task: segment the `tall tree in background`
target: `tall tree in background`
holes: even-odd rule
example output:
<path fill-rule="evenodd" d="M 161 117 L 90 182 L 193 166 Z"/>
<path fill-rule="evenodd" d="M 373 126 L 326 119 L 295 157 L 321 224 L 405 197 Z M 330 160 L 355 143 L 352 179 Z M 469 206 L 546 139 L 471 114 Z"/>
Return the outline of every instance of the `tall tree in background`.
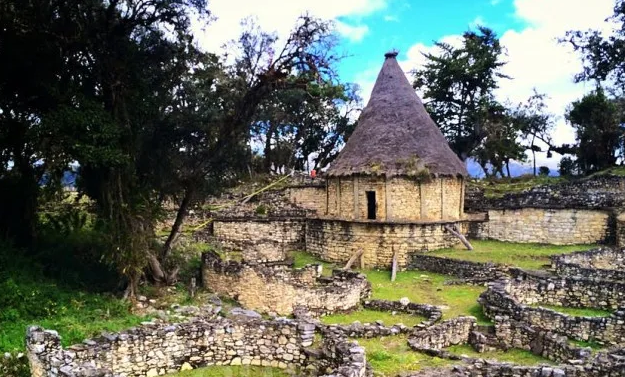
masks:
<path fill-rule="evenodd" d="M 461 47 L 457 48 L 447 43 L 437 41 L 435 45 L 441 53 L 435 54 L 425 54 L 427 61 L 423 69 L 415 71 L 414 88 L 423 90 L 428 111 L 449 141 L 451 147 L 463 161 L 472 156 L 486 135 L 486 131 L 483 126 L 486 121 L 484 117 L 493 112 L 487 108 L 497 106 L 493 93 L 498 87 L 497 81 L 502 78 L 507 78 L 501 71 L 501 67 L 506 63 L 501 60 L 505 53 L 496 35 L 490 28 L 479 27 L 477 32 L 469 31 L 464 33 Z"/>
<path fill-rule="evenodd" d="M 566 118 L 576 131 L 576 139 L 578 143 L 577 154 L 577 164 L 582 171 L 587 174 L 613 166 L 617 160 L 617 156 L 623 157 L 623 146 L 625 134 L 622 111 L 617 102 L 607 97 L 601 88 L 597 88 L 594 92 L 588 94 L 578 101 L 573 102 L 567 111 Z"/>
<path fill-rule="evenodd" d="M 546 96 L 535 91 L 526 102 L 519 104 L 510 110 L 510 118 L 514 124 L 514 128 L 518 130 L 519 136 L 523 141 L 523 148 L 532 152 L 533 175 L 537 176 L 536 155 L 537 152 L 543 152 L 540 144 L 547 146 L 547 157 L 551 157 L 551 149 L 560 149 L 554 147 L 550 136 L 554 123 L 553 115 L 547 112 L 547 107 L 545 103 Z"/>

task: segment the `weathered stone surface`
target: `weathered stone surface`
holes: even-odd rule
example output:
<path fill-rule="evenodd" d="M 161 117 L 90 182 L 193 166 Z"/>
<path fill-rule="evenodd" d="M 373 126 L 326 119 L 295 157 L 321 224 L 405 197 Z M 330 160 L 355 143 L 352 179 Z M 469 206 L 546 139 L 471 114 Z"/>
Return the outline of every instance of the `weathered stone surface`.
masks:
<path fill-rule="evenodd" d="M 349 310 L 358 306 L 361 300 L 367 298 L 370 293 L 370 285 L 365 276 L 356 272 L 346 271 L 334 271 L 331 278 L 320 277 L 319 265 L 310 265 L 298 270 L 294 270 L 287 266 L 278 265 L 274 266 L 258 265 L 252 265 L 230 261 L 225 263 L 216 253 L 204 253 L 202 272 L 204 286 L 214 292 L 234 298 L 244 307 L 265 312 L 273 312 L 283 315 L 293 314 L 295 308 L 302 307 L 313 313 L 320 314 Z"/>

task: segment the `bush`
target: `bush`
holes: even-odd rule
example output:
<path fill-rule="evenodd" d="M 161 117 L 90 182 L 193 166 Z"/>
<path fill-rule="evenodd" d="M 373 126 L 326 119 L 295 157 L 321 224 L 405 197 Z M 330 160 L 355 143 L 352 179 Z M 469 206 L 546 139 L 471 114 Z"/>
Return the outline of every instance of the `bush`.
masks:
<path fill-rule="evenodd" d="M 28 360 L 23 353 L 19 353 L 13 354 L 7 352 L 3 355 L 0 355 L 0 376 L 7 377 L 30 377 L 31 375 L 29 367 Z"/>
<path fill-rule="evenodd" d="M 542 176 L 549 176 L 550 172 L 550 171 L 549 167 L 545 166 L 540 166 L 539 169 L 539 175 Z"/>

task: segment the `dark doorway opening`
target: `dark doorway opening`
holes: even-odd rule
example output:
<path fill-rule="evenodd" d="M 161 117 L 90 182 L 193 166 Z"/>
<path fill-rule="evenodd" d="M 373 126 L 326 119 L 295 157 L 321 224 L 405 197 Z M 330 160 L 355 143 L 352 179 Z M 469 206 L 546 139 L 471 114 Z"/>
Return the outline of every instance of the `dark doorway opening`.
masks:
<path fill-rule="evenodd" d="M 376 195 L 375 191 L 366 191 L 367 203 L 367 219 L 371 220 L 375 220 L 376 218 Z"/>

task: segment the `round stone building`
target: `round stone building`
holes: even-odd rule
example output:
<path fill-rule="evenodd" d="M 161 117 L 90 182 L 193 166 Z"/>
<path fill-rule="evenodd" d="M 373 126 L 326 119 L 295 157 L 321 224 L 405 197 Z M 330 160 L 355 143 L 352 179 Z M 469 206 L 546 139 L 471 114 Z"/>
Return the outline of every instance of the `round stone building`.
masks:
<path fill-rule="evenodd" d="M 452 246 L 460 241 L 447 229 L 454 228 L 462 232 L 465 178 L 467 174 L 465 165 L 450 148 L 444 136 L 429 115 L 396 60 L 397 53 L 387 53 L 368 103 L 361 115 L 357 126 L 345 146 L 327 172 L 325 213 L 317 219 L 308 221 L 306 239 L 308 251 L 324 259 L 338 262 L 347 260 L 358 250 L 364 251 L 363 261 L 366 266 L 389 267 L 394 253 L 398 256 L 398 265 L 405 266 L 410 262 L 410 254 Z"/>

